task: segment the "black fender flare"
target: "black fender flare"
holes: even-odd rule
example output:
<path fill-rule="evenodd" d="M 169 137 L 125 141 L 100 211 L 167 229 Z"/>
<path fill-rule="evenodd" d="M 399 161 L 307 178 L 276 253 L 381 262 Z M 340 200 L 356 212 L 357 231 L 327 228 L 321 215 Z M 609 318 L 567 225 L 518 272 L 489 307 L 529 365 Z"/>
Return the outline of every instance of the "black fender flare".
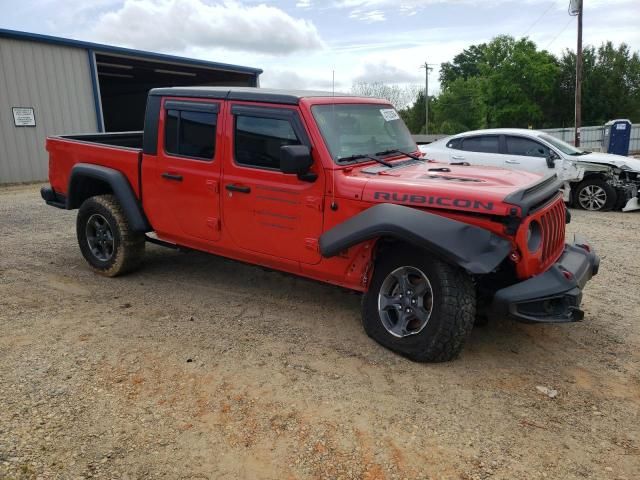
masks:
<path fill-rule="evenodd" d="M 339 224 L 322 234 L 319 241 L 320 251 L 324 257 L 332 257 L 354 245 L 379 237 L 392 237 L 425 249 L 445 261 L 459 266 L 472 274 L 486 274 L 495 270 L 511 251 L 511 242 L 485 229 L 441 216 L 409 207 L 393 204 L 383 203 L 372 207 Z"/>
<path fill-rule="evenodd" d="M 138 232 L 148 232 L 152 229 L 136 196 L 127 178 L 120 172 L 114 169 L 98 165 L 78 163 L 71 170 L 67 195 L 66 209 L 72 209 L 79 208 L 83 201 L 90 196 L 102 193 L 88 191 L 87 187 L 83 186 L 87 179 L 92 179 L 107 183 L 122 207 L 132 230 Z"/>

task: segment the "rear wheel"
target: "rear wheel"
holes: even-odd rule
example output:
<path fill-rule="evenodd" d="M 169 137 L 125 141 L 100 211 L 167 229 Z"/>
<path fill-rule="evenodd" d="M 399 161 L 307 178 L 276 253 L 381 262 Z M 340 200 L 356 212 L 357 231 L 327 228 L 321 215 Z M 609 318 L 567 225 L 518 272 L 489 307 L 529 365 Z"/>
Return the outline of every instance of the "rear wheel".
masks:
<path fill-rule="evenodd" d="M 582 209 L 592 211 L 607 211 L 612 209 L 616 202 L 617 195 L 615 189 L 604 180 L 600 178 L 587 178 L 576 187 L 574 197 L 574 203 Z"/>
<path fill-rule="evenodd" d="M 113 195 L 100 195 L 85 200 L 79 209 L 76 227 L 79 246 L 84 257 L 94 270 L 103 275 L 112 277 L 126 273 L 138 268 L 142 261 L 145 245 L 145 238 L 143 233 L 133 232 L 119 203 Z"/>
<path fill-rule="evenodd" d="M 369 291 L 363 297 L 362 315 L 364 328 L 368 335 L 384 346 L 416 361 L 441 362 L 451 360 L 458 356 L 473 326 L 475 317 L 475 288 L 468 274 L 441 261 L 431 258 L 423 251 L 417 250 L 395 251 L 391 250 L 377 263 Z"/>

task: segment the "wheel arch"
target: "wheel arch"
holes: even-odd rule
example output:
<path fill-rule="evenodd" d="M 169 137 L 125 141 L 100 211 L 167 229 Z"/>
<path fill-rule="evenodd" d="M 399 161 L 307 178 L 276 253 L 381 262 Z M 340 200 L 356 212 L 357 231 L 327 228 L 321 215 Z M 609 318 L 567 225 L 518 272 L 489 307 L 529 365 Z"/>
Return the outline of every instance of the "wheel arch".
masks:
<path fill-rule="evenodd" d="M 573 182 L 576 186 L 585 180 L 590 179 L 599 179 L 605 181 L 607 181 L 609 178 L 604 172 L 600 171 L 586 171 L 583 177 L 580 181 Z"/>
<path fill-rule="evenodd" d="M 78 209 L 86 199 L 98 195 L 113 194 L 121 205 L 129 223 L 133 231 L 142 232 L 148 232 L 152 229 L 134 192 L 127 178 L 119 171 L 103 166 L 79 163 L 72 168 L 68 188 L 66 209 Z"/>
<path fill-rule="evenodd" d="M 495 270 L 511 251 L 511 243 L 487 230 L 438 215 L 405 206 L 384 203 L 376 205 L 356 215 L 326 231 L 320 236 L 320 252 L 325 257 L 333 257 L 353 246 L 369 240 L 376 239 L 375 253 L 380 253 L 384 247 L 390 243 L 399 241 L 425 250 L 446 262 L 460 267 L 472 274 L 486 274 Z"/>

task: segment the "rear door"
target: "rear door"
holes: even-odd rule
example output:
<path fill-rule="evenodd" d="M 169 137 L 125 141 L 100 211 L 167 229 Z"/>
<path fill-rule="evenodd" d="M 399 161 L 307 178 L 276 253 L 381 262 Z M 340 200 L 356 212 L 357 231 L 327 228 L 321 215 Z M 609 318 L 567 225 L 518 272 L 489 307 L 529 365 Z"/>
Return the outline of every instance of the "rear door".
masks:
<path fill-rule="evenodd" d="M 459 162 L 467 162 L 473 165 L 503 166 L 503 159 L 500 154 L 500 135 L 475 135 L 461 138 L 458 147 L 459 151 L 452 153 L 450 158 L 452 163 Z"/>
<path fill-rule="evenodd" d="M 188 99 L 164 99 L 160 114 L 158 150 L 157 157 L 146 160 L 154 165 L 146 165 L 143 190 L 146 210 L 157 233 L 168 240 L 188 243 L 194 241 L 217 241 L 220 237 L 220 211 L 219 186 L 221 171 L 221 149 L 216 140 L 220 102 Z"/>
<path fill-rule="evenodd" d="M 323 174 L 317 159 L 311 170 L 320 176 L 313 182 L 301 180 L 295 175 L 280 172 L 280 147 L 286 145 L 306 145 L 313 148 L 297 108 L 285 106 L 261 106 L 253 104 L 231 103 L 231 154 L 225 157 L 223 185 L 223 220 L 225 229 L 240 248 L 270 256 L 312 264 L 320 261 L 318 239 L 322 229 Z"/>
<path fill-rule="evenodd" d="M 547 158 L 549 154 L 549 148 L 536 140 L 521 136 L 515 135 L 505 135 L 504 154 L 504 167 L 523 170 L 531 172 L 546 173 L 550 170 L 547 164 Z"/>
<path fill-rule="evenodd" d="M 434 156 L 433 160 L 443 161 L 453 163 L 458 163 L 467 161 L 465 155 L 464 151 L 462 149 L 462 138 L 454 138 L 447 141 L 444 147 L 441 152 L 437 152 L 441 155 L 445 156 L 445 158 L 438 158 L 438 156 Z"/>

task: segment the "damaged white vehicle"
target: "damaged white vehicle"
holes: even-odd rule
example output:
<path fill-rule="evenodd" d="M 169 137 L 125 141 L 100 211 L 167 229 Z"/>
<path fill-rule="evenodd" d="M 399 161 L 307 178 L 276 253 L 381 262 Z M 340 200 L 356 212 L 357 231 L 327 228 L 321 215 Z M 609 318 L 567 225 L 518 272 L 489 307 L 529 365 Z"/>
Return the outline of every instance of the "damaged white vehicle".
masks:
<path fill-rule="evenodd" d="M 566 202 L 585 210 L 604 211 L 613 209 L 627 211 L 640 210 L 639 190 L 640 186 L 640 160 L 629 157 L 581 150 L 544 132 L 522 129 L 491 129 L 467 132 L 442 139 L 427 145 L 421 145 L 420 149 L 428 159 L 454 164 L 486 165 L 544 173 L 555 172 L 564 183 L 564 197 Z"/>

